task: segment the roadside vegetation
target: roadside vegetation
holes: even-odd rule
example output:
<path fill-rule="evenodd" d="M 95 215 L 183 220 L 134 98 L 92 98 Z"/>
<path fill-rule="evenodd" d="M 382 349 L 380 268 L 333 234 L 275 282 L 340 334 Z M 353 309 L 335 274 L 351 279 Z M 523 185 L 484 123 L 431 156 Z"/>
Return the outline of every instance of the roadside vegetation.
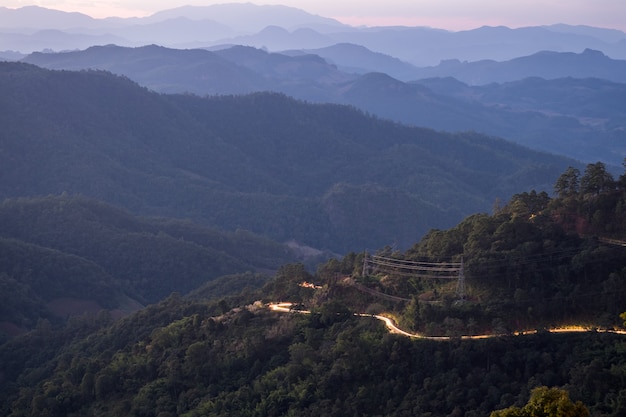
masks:
<path fill-rule="evenodd" d="M 624 235 L 625 175 L 615 180 L 600 164 L 591 164 L 582 175 L 571 168 L 558 179 L 555 197 L 533 192 L 519 194 L 490 214 L 475 214 L 448 231 L 434 230 L 404 253 L 386 247 L 376 252 L 397 259 L 438 261 L 463 258 L 467 290 L 459 300 L 455 282 L 373 270 L 363 275 L 364 253 L 354 253 L 322 263 L 314 273 L 299 263 L 284 264 L 262 288 L 235 293 L 214 284 L 188 297 L 175 294 L 118 321 L 105 313 L 72 318 L 60 326 L 42 319 L 33 331 L 6 340 L 0 348 L 2 414 L 9 416 L 159 416 L 379 416 L 489 416 L 523 415 L 536 404 L 557 404 L 545 414 L 572 409 L 579 415 L 616 416 L 626 413 L 626 340 L 622 334 L 595 332 L 594 327 L 622 327 L 626 249 L 620 243 Z M 354 312 L 384 313 L 393 317 L 405 328 L 452 336 L 444 341 L 422 340 L 391 334 L 380 320 L 355 316 Z M 295 302 L 312 314 L 287 314 L 270 311 L 265 303 L 278 300 Z M 543 327 L 576 323 L 590 327 L 589 332 L 556 334 L 540 331 Z M 457 335 L 496 331 L 501 337 L 465 341 Z M 514 330 L 540 328 L 535 334 L 516 336 Z M 375 293 L 390 294 L 408 301 L 392 301 Z M 230 278 L 249 283 L 255 276 L 244 275 Z M 374 293 L 359 290 L 354 283 L 373 289 Z"/>

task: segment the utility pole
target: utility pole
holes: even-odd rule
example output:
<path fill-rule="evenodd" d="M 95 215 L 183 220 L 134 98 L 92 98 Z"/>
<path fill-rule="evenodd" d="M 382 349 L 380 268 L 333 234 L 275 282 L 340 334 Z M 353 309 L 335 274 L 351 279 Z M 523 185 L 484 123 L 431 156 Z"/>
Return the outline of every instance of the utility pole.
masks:
<path fill-rule="evenodd" d="M 364 278 L 367 274 L 367 261 L 368 255 L 367 251 L 365 252 L 364 253 L 363 264 L 362 275 Z"/>
<path fill-rule="evenodd" d="M 465 297 L 465 282 L 464 265 L 464 261 L 462 256 L 461 258 L 461 262 L 459 270 L 459 274 L 457 286 L 456 291 L 456 295 L 459 302 L 460 302 L 464 301 Z"/>

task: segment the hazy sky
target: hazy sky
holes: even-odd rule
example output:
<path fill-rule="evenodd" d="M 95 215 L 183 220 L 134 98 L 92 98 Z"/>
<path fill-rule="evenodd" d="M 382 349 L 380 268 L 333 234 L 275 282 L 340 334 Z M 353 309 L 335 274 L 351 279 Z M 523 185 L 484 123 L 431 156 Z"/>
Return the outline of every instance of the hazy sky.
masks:
<path fill-rule="evenodd" d="M 620 0 L 290 0 L 274 1 L 251 1 L 255 4 L 281 4 L 299 8 L 309 12 L 327 17 L 332 17 L 345 23 L 356 25 L 421 25 L 454 30 L 473 28 L 485 25 L 502 25 L 513 27 L 559 23 L 578 24 L 618 29 L 626 31 L 626 0 Z M 149 15 L 157 11 L 189 4 L 194 5 L 205 5 L 238 2 L 225 0 L 70 0 L 2 0 L 2 6 L 13 8 L 32 5 L 67 11 L 77 11 L 96 17 L 120 16 L 124 17 Z"/>

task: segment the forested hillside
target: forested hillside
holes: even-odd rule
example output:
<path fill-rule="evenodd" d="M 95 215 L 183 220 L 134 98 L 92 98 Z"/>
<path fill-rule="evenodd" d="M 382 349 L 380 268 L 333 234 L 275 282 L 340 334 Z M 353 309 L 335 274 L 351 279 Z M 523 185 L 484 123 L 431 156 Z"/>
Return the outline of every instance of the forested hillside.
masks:
<path fill-rule="evenodd" d="M 474 133 L 446 134 L 389 123 L 339 105 L 312 105 L 274 94 L 205 98 L 189 95 L 159 95 L 106 72 L 51 71 L 24 64 L 0 64 L 0 196 L 0 296 L 3 334 L 0 347 L 0 414 L 10 416 L 217 416 L 234 415 L 487 416 L 491 411 L 525 404 L 533 388 L 558 385 L 598 416 L 620 416 L 626 412 L 624 335 L 611 330 L 622 327 L 626 252 L 626 175 L 615 178 L 601 161 L 585 166 Z M 296 249 L 319 254 L 301 243 L 345 253 L 320 264 L 315 272 L 296 262 Z M 384 314 L 408 332 L 439 337 L 435 341 L 391 334 L 380 321 L 362 314 Z M 288 301 L 312 314 L 273 312 L 266 303 Z M 581 325 L 583 333 L 551 333 L 549 328 Z M 428 275 L 405 266 L 428 265 Z M 445 265 L 454 265 L 454 276 L 445 276 Z M 289 247 L 267 237 L 282 241 L 296 239 Z"/>
<path fill-rule="evenodd" d="M 568 26 L 525 28 L 486 27 L 454 34 L 430 28 L 353 28 L 288 7 L 243 5 L 188 6 L 137 19 L 97 19 L 34 7 L 0 10 L 0 45 L 94 45 L 97 39 L 138 46 L 146 38 L 162 45 L 246 43 L 264 48 L 220 46 L 219 50 L 173 49 L 155 44 L 136 48 L 107 45 L 64 53 L 34 53 L 21 62 L 0 62 L 0 416 L 13 417 L 296 417 L 488 417 L 622 417 L 626 415 L 626 180 L 626 169 L 624 64 L 599 52 L 543 52 L 505 62 L 461 62 L 479 55 L 508 59 L 552 46 L 562 51 L 595 47 L 616 53 L 625 42 L 623 32 Z M 413 64 L 455 53 L 437 67 L 417 69 Z M 468 84 L 448 77 L 406 82 L 413 74 L 434 77 L 454 75 Z M 403 82 L 375 68 L 388 68 L 405 77 Z M 251 21 L 259 33 L 241 31 Z"/>
<path fill-rule="evenodd" d="M 350 105 L 384 118 L 406 124 L 450 132 L 472 131 L 500 137 L 531 148 L 590 162 L 600 161 L 618 166 L 626 153 L 623 141 L 625 100 L 622 68 L 626 61 L 614 61 L 601 54 L 589 51 L 579 54 L 542 54 L 502 63 L 492 61 L 475 63 L 466 75 L 446 72 L 446 68 L 455 69 L 455 63 L 443 63 L 441 68 L 415 75 L 411 80 L 427 77 L 447 77 L 443 80 L 400 81 L 381 69 L 358 74 L 340 70 L 333 64 L 317 55 L 272 53 L 251 47 L 235 46 L 214 51 L 199 49 L 180 50 L 152 45 L 134 48 L 107 45 L 91 47 L 85 50 L 56 53 L 35 53 L 27 57 L 23 61 L 51 69 L 79 70 L 84 69 L 106 70 L 127 77 L 145 87 L 161 93 L 226 94 L 240 94 L 264 91 L 279 92 L 298 99 L 319 103 L 336 103 Z M 502 67 L 511 82 L 500 85 L 479 79 L 491 66 Z M 342 52 L 347 59 L 354 60 L 354 54 L 347 50 Z M 471 85 L 466 85 L 449 76 L 453 75 Z M 603 71 L 588 71 L 589 66 Z"/>
<path fill-rule="evenodd" d="M 602 163 L 588 164 L 583 173 L 571 166 L 556 181 L 554 199 L 544 192 L 531 191 L 514 195 L 507 204 L 497 207 L 494 214 L 474 214 L 449 230 L 432 230 L 419 242 L 405 252 L 383 248 L 373 254 L 352 254 L 324 269 L 320 282 L 337 283 L 336 274 L 350 279 L 339 280 L 333 291 L 334 297 L 353 310 L 362 311 L 375 305 L 382 311 L 392 311 L 403 327 L 431 335 L 450 336 L 463 334 L 504 333 L 532 329 L 575 325 L 589 327 L 612 328 L 620 325 L 619 314 L 625 310 L 623 281 L 626 277 L 624 266 L 626 259 L 626 174 L 615 180 Z M 460 269 L 446 274 L 450 264 L 462 266 L 464 289 L 459 295 Z M 429 265 L 421 269 L 416 265 Z"/>
<path fill-rule="evenodd" d="M 0 289 L 0 328 L 5 332 L 21 332 L 34 328 L 42 318 L 57 323 L 68 317 L 107 310 L 116 315 L 129 313 L 145 304 L 158 302 L 173 292 L 186 293 L 225 275 L 253 271 L 271 274 L 282 264 L 295 261 L 297 257 L 288 247 L 244 231 L 229 233 L 206 228 L 190 222 L 167 219 L 137 218 L 125 211 L 100 202 L 82 197 L 48 197 L 4 200 L 0 207 Z M 268 277 L 254 275 L 255 280 L 242 281 L 235 276 L 231 277 L 232 283 L 222 280 L 216 286 L 220 287 L 237 285 L 238 290 L 250 285 L 260 287 Z"/>
<path fill-rule="evenodd" d="M 370 117 L 352 108 L 335 105 L 312 105 L 275 94 L 203 98 L 187 95 L 160 95 L 141 88 L 127 79 L 96 71 L 73 72 L 44 70 L 27 64 L 0 63 L 0 174 L 0 198 L 80 193 L 130 210 L 135 214 L 185 218 L 207 225 L 233 231 L 240 228 L 281 241 L 295 239 L 298 243 L 342 253 L 393 244 L 406 248 L 433 227 L 449 227 L 471 213 L 490 210 L 496 198 L 506 199 L 521 189 L 548 189 L 560 172 L 574 161 L 525 149 L 502 140 L 471 133 L 445 134 L 425 129 L 412 128 Z"/>
<path fill-rule="evenodd" d="M 626 274 L 623 263 L 626 259 L 626 181 L 626 174 L 614 180 L 602 163 L 588 164 L 583 174 L 575 168 L 569 168 L 557 180 L 555 186 L 556 198 L 549 198 L 546 193 L 527 192 L 515 195 L 508 204 L 497 210 L 495 214 L 471 216 L 454 228 L 447 231 L 434 231 L 408 252 L 410 257 L 453 257 L 463 253 L 470 287 L 469 299 L 482 304 L 485 310 L 497 312 L 492 318 L 510 330 L 526 326 L 546 326 L 580 324 L 596 327 L 611 327 L 619 324 L 618 316 L 624 309 L 624 289 L 622 284 Z M 425 323 L 414 322 L 419 327 Z"/>
<path fill-rule="evenodd" d="M 225 303 L 190 303 L 180 299 L 169 299 L 116 324 L 78 323 L 59 332 L 40 330 L 5 344 L 0 350 L 5 378 L 2 394 L 2 412 L 10 417 L 28 415 L 73 416 L 92 414 L 104 416 L 224 416 L 233 415 L 264 416 L 343 416 L 347 415 L 376 416 L 452 415 L 487 416 L 493 410 L 525 403 L 532 388 L 542 385 L 567 387 L 573 400 L 582 401 L 598 416 L 618 416 L 625 411 L 623 372 L 626 362 L 623 350 L 624 336 L 608 334 L 547 334 L 452 342 L 422 341 L 389 334 L 381 323 L 375 320 L 334 314 L 332 308 L 313 315 L 280 315 L 256 305 L 224 311 Z"/>
<path fill-rule="evenodd" d="M 43 322 L 35 330 L 0 345 L 0 399 L 3 414 L 10 416 L 39 415 L 225 416 L 233 414 L 255 416 L 327 415 L 396 416 L 488 416 L 492 410 L 524 406 L 532 390 L 542 386 L 559 386 L 595 416 L 619 416 L 626 412 L 625 335 L 610 330 L 624 328 L 619 317 L 624 309 L 626 173 L 615 180 L 602 163 L 590 164 L 582 172 L 570 166 L 555 182 L 555 197 L 534 190 L 517 194 L 491 214 L 475 214 L 449 230 L 434 230 L 404 253 L 381 247 L 377 255 L 413 263 L 428 261 L 435 265 L 463 257 L 467 290 L 463 299 L 455 298 L 454 284 L 397 270 L 363 269 L 365 253 L 353 253 L 321 264 L 315 273 L 308 272 L 302 264 L 284 264 L 261 290 L 216 299 L 207 285 L 187 299 L 175 294 L 117 322 L 105 315 L 81 317 L 55 328 Z M 352 313 L 386 314 L 407 330 L 441 336 L 436 341 L 391 334 L 380 321 Z M 311 314 L 273 312 L 265 303 L 288 300 Z M 583 326 L 586 332 L 550 333 L 550 327 Z M 483 335 L 475 340 L 461 335 Z M 254 277 L 238 277 L 243 282 Z"/>

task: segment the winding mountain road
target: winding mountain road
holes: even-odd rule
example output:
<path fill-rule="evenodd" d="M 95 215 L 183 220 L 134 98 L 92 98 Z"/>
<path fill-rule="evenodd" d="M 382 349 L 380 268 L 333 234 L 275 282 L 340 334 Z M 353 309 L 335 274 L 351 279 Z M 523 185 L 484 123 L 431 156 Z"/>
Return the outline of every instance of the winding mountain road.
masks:
<path fill-rule="evenodd" d="M 466 335 L 458 337 L 444 336 L 429 336 L 417 333 L 409 333 L 397 327 L 392 319 L 384 316 L 364 313 L 355 313 L 354 316 L 375 318 L 384 322 L 390 333 L 397 334 L 412 338 L 442 341 L 448 341 L 453 339 L 472 340 L 485 339 L 499 337 L 502 335 L 497 334 L 475 335 Z M 268 308 L 273 311 L 288 313 L 310 314 L 309 310 L 298 310 L 292 308 L 294 304 L 290 302 L 281 302 L 279 303 L 269 303 Z M 571 333 L 588 332 L 592 329 L 581 327 L 568 327 L 564 328 L 557 328 L 546 330 L 551 333 Z M 612 333 L 626 335 L 626 330 L 596 329 L 597 332 Z M 516 332 L 512 334 L 517 336 L 533 334 L 537 333 L 537 330 Z"/>

